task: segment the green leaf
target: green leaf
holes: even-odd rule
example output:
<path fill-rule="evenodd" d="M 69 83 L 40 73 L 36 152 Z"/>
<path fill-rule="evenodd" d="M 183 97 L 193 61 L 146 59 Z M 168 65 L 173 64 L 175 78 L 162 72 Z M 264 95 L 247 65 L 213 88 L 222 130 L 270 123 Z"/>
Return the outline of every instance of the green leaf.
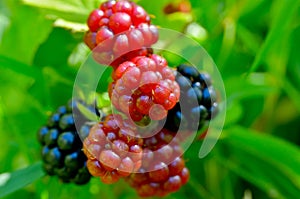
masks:
<path fill-rule="evenodd" d="M 43 12 L 44 10 L 46 14 L 49 14 L 56 18 L 60 18 L 65 20 L 74 22 L 83 23 L 87 20 L 89 13 L 94 9 L 99 6 L 100 2 L 103 2 L 103 0 L 84 0 L 86 1 L 78 0 L 42 0 L 44 1 L 36 0 L 23 0 L 24 4 L 43 9 Z"/>
<path fill-rule="evenodd" d="M 19 189 L 24 187 L 38 179 L 44 176 L 44 172 L 41 166 L 41 162 L 39 162 L 35 164 L 23 169 L 15 171 L 16 172 L 10 173 L 6 173 L 0 174 L 0 197 L 3 197 Z"/>
<path fill-rule="evenodd" d="M 226 158 L 220 157 L 220 162 L 233 171 L 250 182 L 251 182 L 275 198 L 296 198 L 299 196 L 300 184 L 300 156 L 299 158 L 300 149 L 287 142 L 269 135 L 262 134 L 240 127 L 235 127 L 225 132 L 225 138 L 219 142 L 229 152 L 226 156 Z"/>
<path fill-rule="evenodd" d="M 83 43 L 79 43 L 73 50 L 73 51 L 69 57 L 68 58 L 68 65 L 70 66 L 79 68 L 84 62 L 88 56 L 90 52 L 90 49 Z"/>
<path fill-rule="evenodd" d="M 34 65 L 43 67 L 46 66 L 50 66 L 61 73 L 63 72 L 60 70 L 68 70 L 64 66 L 68 65 L 68 58 L 70 55 L 74 50 L 78 44 L 80 42 L 81 42 L 82 37 L 81 35 L 73 34 L 69 31 L 63 28 L 61 28 L 55 27 L 49 35 L 47 39 L 38 49 L 35 55 L 34 61 Z M 77 36 L 78 38 L 75 37 Z"/>
<path fill-rule="evenodd" d="M 47 82 L 45 82 L 44 76 L 40 68 L 30 66 L 4 56 L 0 55 L 0 67 L 3 76 L 0 76 L 0 80 L 4 81 L 4 79 L 7 79 L 7 83 L 2 85 L 2 89 L 13 90 L 19 85 L 22 87 L 22 95 L 26 94 L 30 94 L 36 98 L 40 98 L 41 100 L 45 100 L 46 103 L 44 105 L 50 105 L 49 99 L 49 95 L 47 85 L 46 87 Z M 16 99 L 13 103 L 15 108 L 18 108 Z M 7 72 L 9 71 L 13 72 L 13 75 Z M 26 79 L 26 85 L 24 79 Z"/>
<path fill-rule="evenodd" d="M 246 78 L 244 77 L 239 77 L 235 76 L 230 78 L 227 78 L 225 82 L 226 91 L 227 97 L 228 95 L 227 102 L 228 104 L 233 103 L 234 100 L 239 100 L 247 98 L 251 98 L 261 96 L 266 96 L 276 92 L 278 89 L 273 77 L 268 74 L 264 73 L 252 73 L 251 75 Z M 240 82 L 237 85 L 236 82 Z"/>
<path fill-rule="evenodd" d="M 0 70 L 9 69 L 13 71 L 16 73 L 21 74 L 27 76 L 31 78 L 38 78 L 42 76 L 42 71 L 37 68 L 28 66 L 28 65 L 22 63 L 4 56 L 0 55 L 0 68 L 3 68 Z"/>
<path fill-rule="evenodd" d="M 111 102 L 109 96 L 107 92 L 102 93 L 98 94 L 97 101 L 97 106 L 101 108 L 110 106 L 111 104 Z"/>
<path fill-rule="evenodd" d="M 55 27 L 58 27 L 66 29 L 72 31 L 73 33 L 76 32 L 86 32 L 88 29 L 87 25 L 84 23 L 80 23 L 72 22 L 62 19 L 57 19 L 54 24 Z"/>
<path fill-rule="evenodd" d="M 52 20 L 46 20 L 44 15 L 43 15 L 36 9 L 31 7 L 25 6 L 18 1 L 8 1 L 7 6 L 10 12 L 10 24 L 8 28 L 4 31 L 2 41 L 0 47 L 0 54 L 4 55 L 11 58 L 27 64 L 31 64 L 35 53 L 39 45 L 46 39 L 52 28 Z"/>

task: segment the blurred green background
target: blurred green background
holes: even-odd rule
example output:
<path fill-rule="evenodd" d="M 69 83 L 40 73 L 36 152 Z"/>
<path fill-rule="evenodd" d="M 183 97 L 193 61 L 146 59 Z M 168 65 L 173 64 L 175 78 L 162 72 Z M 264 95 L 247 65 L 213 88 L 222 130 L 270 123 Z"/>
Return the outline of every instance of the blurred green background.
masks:
<path fill-rule="evenodd" d="M 300 4 L 298 0 L 216 0 L 212 1 L 192 0 L 186 3 L 181 0 L 141 0 L 137 1 L 153 16 L 152 22 L 161 27 L 177 30 L 191 36 L 205 48 L 212 57 L 220 70 L 226 88 L 227 106 L 225 126 L 220 139 L 210 154 L 202 160 L 197 157 L 202 141 L 196 141 L 185 155 L 191 174 L 190 182 L 178 192 L 166 198 L 237 199 L 267 198 L 278 199 L 296 199 L 300 197 L 300 35 Z M 89 51 L 82 42 L 86 20 L 90 11 L 97 7 L 102 0 L 0 0 L 0 161 L 0 173 L 7 173 L 0 175 L 0 195 L 7 199 L 14 198 L 118 198 L 127 199 L 137 198 L 134 191 L 122 182 L 115 185 L 105 185 L 100 183 L 98 179 L 93 179 L 87 186 L 64 185 L 56 178 L 45 177 L 39 178 L 39 165 L 35 165 L 40 159 L 40 147 L 36 139 L 36 132 L 46 121 L 49 114 L 59 106 L 66 103 L 72 96 L 72 86 L 78 69 Z M 5 184 L 5 180 L 9 173 L 32 165 L 22 174 L 26 176 L 26 180 L 18 177 L 22 172 L 13 173 L 9 184 Z M 35 182 L 8 195 L 3 195 L 37 178 Z M 176 60 L 169 60 L 171 65 L 178 64 Z"/>

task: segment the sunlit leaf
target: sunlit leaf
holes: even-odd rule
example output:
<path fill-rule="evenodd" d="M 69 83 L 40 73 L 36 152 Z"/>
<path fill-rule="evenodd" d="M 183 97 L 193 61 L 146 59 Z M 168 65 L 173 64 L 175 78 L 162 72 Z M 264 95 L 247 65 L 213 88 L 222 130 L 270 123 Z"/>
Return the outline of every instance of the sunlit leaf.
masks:
<path fill-rule="evenodd" d="M 46 39 L 52 28 L 52 20 L 46 20 L 44 16 L 37 9 L 27 6 L 23 6 L 20 2 L 16 3 L 12 3 L 18 1 L 7 1 L 8 7 L 10 10 L 10 24 L 8 28 L 4 31 L 2 41 L 0 47 L 0 54 L 4 55 L 8 57 L 12 58 L 24 63 L 31 64 L 33 60 L 34 55 L 39 45 Z"/>
<path fill-rule="evenodd" d="M 55 18 L 59 18 L 75 22 L 83 23 L 86 21 L 90 11 L 98 7 L 101 1 L 102 0 L 83 0 L 85 1 L 79 0 L 42 0 L 44 1 L 36 0 L 23 0 L 23 2 L 27 5 L 28 5 L 42 9 L 45 13 L 50 15 Z"/>

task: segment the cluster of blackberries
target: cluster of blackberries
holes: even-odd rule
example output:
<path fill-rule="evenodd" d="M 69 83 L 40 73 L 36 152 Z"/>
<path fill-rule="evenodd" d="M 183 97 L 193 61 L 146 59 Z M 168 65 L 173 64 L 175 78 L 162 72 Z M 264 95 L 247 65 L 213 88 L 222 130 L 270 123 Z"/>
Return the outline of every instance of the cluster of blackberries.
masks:
<path fill-rule="evenodd" d="M 94 10 L 90 15 L 87 22 L 89 29 L 85 37 L 85 42 L 93 51 L 93 56 L 98 63 L 108 65 L 113 67 L 114 71 L 112 75 L 113 81 L 110 86 L 109 93 L 113 104 L 115 108 L 128 116 L 133 120 L 137 122 L 147 117 L 156 120 L 164 119 L 167 115 L 168 110 L 173 108 L 179 99 L 180 92 L 179 87 L 175 80 L 175 76 L 171 69 L 167 66 L 167 61 L 162 57 L 153 53 L 151 47 L 158 39 L 158 29 L 153 25 L 151 25 L 150 17 L 143 8 L 132 2 L 124 0 L 118 1 L 109 1 L 101 4 L 99 9 Z"/>
<path fill-rule="evenodd" d="M 71 181 L 81 185 L 88 182 L 91 176 L 99 177 L 103 183 L 111 184 L 122 178 L 143 197 L 158 196 L 164 196 L 175 191 L 188 182 L 190 174 L 183 157 L 183 150 L 180 145 L 182 137 L 175 136 L 182 131 L 197 131 L 218 112 L 217 97 L 210 78 L 208 74 L 200 73 L 193 66 L 181 65 L 175 70 L 169 67 L 167 61 L 161 56 L 153 53 L 151 47 L 158 39 L 158 32 L 156 27 L 151 24 L 150 17 L 142 7 L 126 0 L 116 1 L 112 0 L 102 4 L 90 14 L 87 22 L 89 30 L 85 35 L 84 41 L 92 51 L 93 58 L 102 65 L 113 66 L 112 81 L 108 88 L 108 92 L 114 109 L 120 112 L 108 115 L 92 126 L 85 125 L 86 119 L 75 120 L 79 117 L 84 117 L 72 102 L 73 115 L 70 106 L 62 106 L 50 118 L 48 124 L 39 131 L 39 141 L 43 146 L 42 155 L 46 172 L 50 175 L 56 175 L 64 182 Z M 166 121 L 161 129 L 153 129 L 156 133 L 147 137 L 139 125 L 148 120 Z M 77 127 L 81 127 L 81 131 L 76 131 L 74 119 Z M 83 145 L 80 138 L 84 139 Z"/>

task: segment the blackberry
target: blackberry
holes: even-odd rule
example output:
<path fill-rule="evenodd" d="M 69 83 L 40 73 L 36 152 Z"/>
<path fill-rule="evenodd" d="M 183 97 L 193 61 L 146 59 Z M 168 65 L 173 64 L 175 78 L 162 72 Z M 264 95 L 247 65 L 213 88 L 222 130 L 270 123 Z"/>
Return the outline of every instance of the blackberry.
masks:
<path fill-rule="evenodd" d="M 93 55 L 96 61 L 102 64 L 106 64 L 115 67 L 120 64 L 124 57 L 131 56 L 127 54 L 141 55 L 144 51 L 158 40 L 158 31 L 156 27 L 150 24 L 150 17 L 143 8 L 130 1 L 122 0 L 116 1 L 112 0 L 101 4 L 99 8 L 93 11 L 88 18 L 87 23 L 89 30 L 85 35 L 84 40 L 88 47 L 93 51 Z"/>
<path fill-rule="evenodd" d="M 154 120 L 163 120 L 167 115 L 167 111 L 173 108 L 178 101 L 180 93 L 178 84 L 176 83 L 174 73 L 167 65 L 166 61 L 163 57 L 153 54 L 148 57 L 144 56 L 139 56 L 134 58 L 119 65 L 117 69 L 115 69 L 112 75 L 114 82 L 111 83 L 109 90 L 112 103 L 116 109 L 130 116 L 133 121 L 140 121 L 145 117 L 149 117 Z"/>
<path fill-rule="evenodd" d="M 197 69 L 192 66 L 182 64 L 177 67 L 176 77 L 176 81 L 179 85 L 180 89 L 180 102 L 175 105 L 175 107 L 168 112 L 167 121 L 164 127 L 174 132 L 178 131 L 180 125 L 180 130 L 185 131 L 189 131 L 200 130 L 204 125 L 207 122 L 214 118 L 218 112 L 217 94 L 212 84 L 211 77 L 206 73 L 200 73 Z M 182 111 L 181 109 L 183 106 L 186 110 Z M 184 106 L 180 105 L 180 103 L 184 103 Z"/>
<path fill-rule="evenodd" d="M 103 183 L 110 184 L 119 180 L 120 178 L 125 177 L 138 170 L 141 166 L 142 150 L 142 139 L 136 138 L 137 134 L 135 126 L 128 120 L 123 120 L 120 115 L 108 115 L 105 119 L 92 127 L 89 135 L 84 141 L 84 152 L 88 158 L 87 167 L 90 173 L 94 176 L 99 177 Z"/>
<path fill-rule="evenodd" d="M 186 168 L 184 160 L 181 156 L 182 150 L 179 144 L 179 140 L 176 138 L 174 138 L 174 133 L 169 132 L 165 128 L 158 133 L 154 136 L 144 139 L 142 165 L 138 172 L 132 174 L 128 177 L 126 179 L 130 186 L 134 188 L 137 192 L 139 196 L 144 197 L 150 197 L 157 196 L 162 197 L 174 192 L 178 191 L 184 184 L 186 184 L 189 178 L 189 170 Z"/>
<path fill-rule="evenodd" d="M 77 104 L 82 102 L 75 100 L 71 100 L 68 105 L 59 107 L 50 117 L 47 124 L 38 130 L 38 140 L 43 147 L 41 152 L 43 163 L 43 167 L 46 173 L 51 176 L 56 175 L 64 183 L 72 182 L 76 184 L 86 184 L 90 180 L 91 176 L 87 169 L 86 162 L 87 159 L 82 151 L 82 143 L 81 139 L 87 136 L 87 132 L 89 128 L 88 119 L 84 117 L 84 115 L 80 113 Z M 78 132 L 75 126 L 75 121 L 78 122 L 78 126 L 82 127 Z M 100 113 L 91 107 L 86 107 L 96 114 Z"/>

